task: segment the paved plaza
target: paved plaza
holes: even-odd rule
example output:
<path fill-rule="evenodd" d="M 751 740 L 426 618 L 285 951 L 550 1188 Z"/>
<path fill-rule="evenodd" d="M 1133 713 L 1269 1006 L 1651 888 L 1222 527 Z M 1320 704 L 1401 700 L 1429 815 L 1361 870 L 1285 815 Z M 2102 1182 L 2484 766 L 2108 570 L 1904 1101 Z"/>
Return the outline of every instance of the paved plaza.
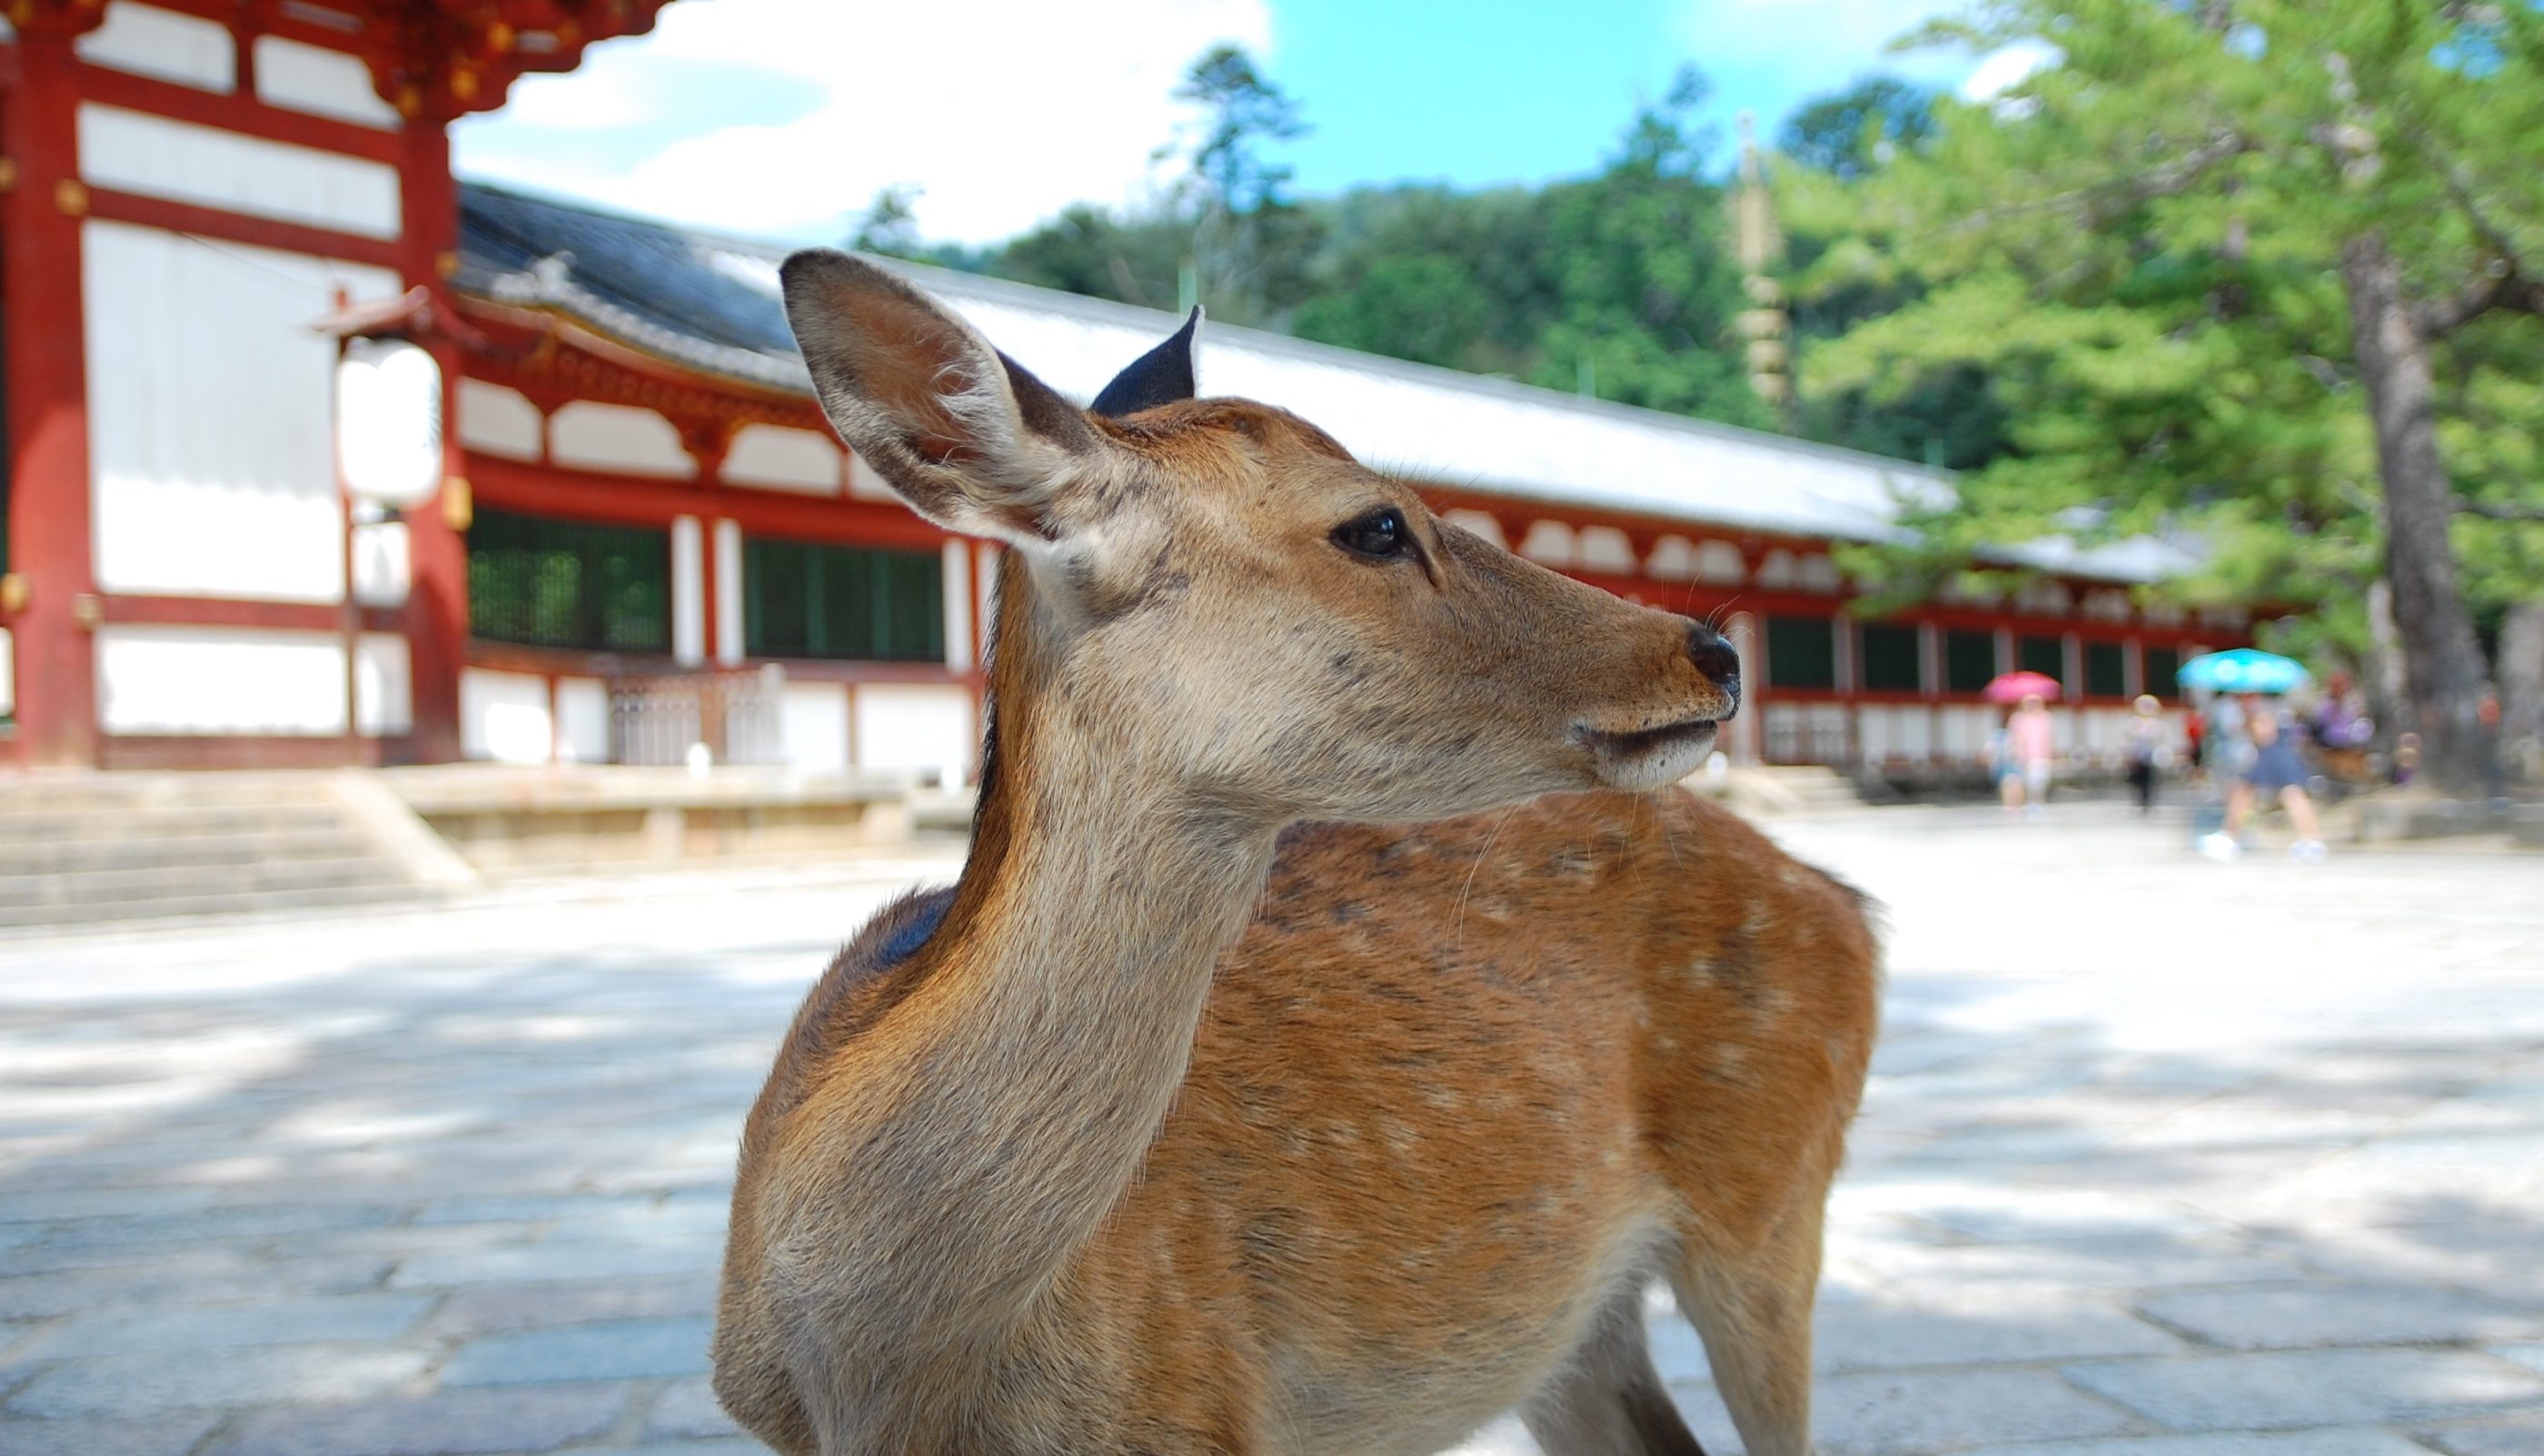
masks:
<path fill-rule="evenodd" d="M 1821 1330 L 1820 1430 L 1824 1452 L 2089 1456 L 2544 1456 L 2544 858 L 2425 851 L 2212 865 L 2186 853 L 2183 829 L 2085 805 L 2025 824 L 1981 810 L 1904 809 L 1784 824 L 1779 835 L 1886 901 L 1892 947 L 1885 1040 L 1833 1219 Z M 868 879 L 718 876 L 512 890 L 437 911 L 0 943 L 0 1451 L 9 1456 L 373 1456 L 555 1451 L 749 1454 L 707 1394 L 704 1352 L 736 1130 L 797 996 L 863 912 L 941 860 L 884 866 Z M 1736 1452 L 1692 1336 L 1662 1297 L 1651 1308 L 1658 1358 L 1709 1451 Z M 1535 1450 L 1508 1420 L 1476 1437 L 1476 1456 Z"/>

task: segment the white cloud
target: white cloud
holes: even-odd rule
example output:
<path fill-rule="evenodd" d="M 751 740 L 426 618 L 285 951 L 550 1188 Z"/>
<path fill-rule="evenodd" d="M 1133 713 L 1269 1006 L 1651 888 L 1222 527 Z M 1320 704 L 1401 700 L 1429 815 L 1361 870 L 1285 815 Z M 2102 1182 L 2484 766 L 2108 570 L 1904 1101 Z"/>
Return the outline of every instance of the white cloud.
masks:
<path fill-rule="evenodd" d="M 577 74 L 523 81 L 507 111 L 454 128 L 455 161 L 464 175 L 533 187 L 689 224 L 754 234 L 835 239 L 885 186 L 918 185 L 917 218 L 926 236 L 978 243 L 1010 235 L 1077 200 L 1124 202 L 1153 183 L 1149 158 L 1182 116 L 1169 95 L 1189 60 L 1214 41 L 1234 40 L 1266 53 L 1272 29 L 1264 0 L 1119 0 L 1100 15 L 1044 0 L 974 0 L 968 4 L 849 5 L 834 0 L 685 0 L 666 8 L 652 36 L 599 47 Z M 683 118 L 769 113 L 753 78 L 777 91 L 802 93 L 810 108 L 787 119 L 689 130 Z"/>
<path fill-rule="evenodd" d="M 2058 47 L 2044 40 L 2025 38 L 1986 54 L 1957 90 L 1962 100 L 1973 103 L 1989 101 L 2018 85 L 2041 68 L 2058 63 L 2065 57 Z"/>

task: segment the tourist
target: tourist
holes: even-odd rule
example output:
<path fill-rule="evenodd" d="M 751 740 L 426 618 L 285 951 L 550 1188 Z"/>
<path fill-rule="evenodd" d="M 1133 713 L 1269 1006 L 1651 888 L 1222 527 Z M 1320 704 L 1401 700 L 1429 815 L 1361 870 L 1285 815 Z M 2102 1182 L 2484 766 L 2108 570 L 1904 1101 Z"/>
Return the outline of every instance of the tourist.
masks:
<path fill-rule="evenodd" d="M 2158 772 L 2171 763 L 2172 751 L 2159 701 L 2151 695 L 2140 695 L 2133 704 L 2133 715 L 2127 727 L 2124 750 L 2126 779 L 2142 815 L 2151 814 Z"/>
<path fill-rule="evenodd" d="M 2036 817 L 2045 804 L 2055 752 L 2054 722 L 2039 694 L 2028 694 L 2009 719 L 2004 731 L 2000 775 L 2000 792 L 2008 812 L 2019 811 Z"/>
<path fill-rule="evenodd" d="M 2309 772 L 2297 744 L 2295 723 L 2283 706 L 2266 703 L 2257 695 L 2245 694 L 2238 705 L 2241 734 L 2248 746 L 2232 776 L 2223 827 L 2201 841 L 2200 850 L 2213 858 L 2231 859 L 2241 852 L 2241 828 L 2257 804 L 2275 803 L 2285 809 L 2298 837 L 2291 848 L 2291 857 L 2304 862 L 2319 861 L 2327 853 L 2307 786 Z"/>

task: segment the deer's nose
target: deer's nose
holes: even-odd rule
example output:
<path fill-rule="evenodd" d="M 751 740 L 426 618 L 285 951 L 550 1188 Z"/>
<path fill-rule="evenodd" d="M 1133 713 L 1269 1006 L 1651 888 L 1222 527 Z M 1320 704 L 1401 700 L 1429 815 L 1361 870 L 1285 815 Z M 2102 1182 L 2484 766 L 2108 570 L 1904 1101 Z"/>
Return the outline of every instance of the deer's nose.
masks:
<path fill-rule="evenodd" d="M 1732 644 L 1720 634 L 1692 620 L 1686 624 L 1687 653 L 1691 661 L 1703 675 L 1737 703 L 1741 690 L 1739 657 Z"/>

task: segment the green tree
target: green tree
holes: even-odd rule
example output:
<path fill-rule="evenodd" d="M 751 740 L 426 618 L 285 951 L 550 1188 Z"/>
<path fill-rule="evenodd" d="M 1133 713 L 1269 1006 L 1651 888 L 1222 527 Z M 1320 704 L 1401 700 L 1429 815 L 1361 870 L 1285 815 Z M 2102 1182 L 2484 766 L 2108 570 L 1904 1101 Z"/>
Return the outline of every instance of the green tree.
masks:
<path fill-rule="evenodd" d="M 1943 372 L 1979 369 L 2010 419 L 2008 452 L 1964 479 L 1954 508 L 1928 513 L 1929 547 L 1894 570 L 1930 574 L 1986 544 L 2028 535 L 2196 528 L 2211 548 L 2208 593 L 2320 608 L 2355 643 L 2376 641 L 2362 602 L 2388 594 L 2409 723 L 2425 731 L 2435 777 L 2468 788 L 2488 777 L 2479 616 L 2495 601 L 2537 595 L 2532 575 L 2538 478 L 2521 464 L 2544 335 L 2544 178 L 2533 165 L 2533 137 L 2544 132 L 2544 18 L 2533 7 L 2404 0 L 2328 7 L 2305 0 L 2001 0 L 1926 36 L 1988 49 L 2024 40 L 2054 45 L 2060 58 L 1987 106 L 1938 105 L 1938 131 L 1917 155 L 1857 185 L 1858 236 L 1823 268 L 1911 290 L 1912 300 L 1804 354 L 1806 390 L 1861 388 L 1888 402 Z"/>
<path fill-rule="evenodd" d="M 1847 89 L 1806 102 L 1786 120 L 1778 132 L 1776 150 L 1798 165 L 1844 180 L 1852 180 L 1884 165 L 1904 150 L 1912 150 L 1933 133 L 1933 92 L 1896 77 L 1873 76 Z"/>

